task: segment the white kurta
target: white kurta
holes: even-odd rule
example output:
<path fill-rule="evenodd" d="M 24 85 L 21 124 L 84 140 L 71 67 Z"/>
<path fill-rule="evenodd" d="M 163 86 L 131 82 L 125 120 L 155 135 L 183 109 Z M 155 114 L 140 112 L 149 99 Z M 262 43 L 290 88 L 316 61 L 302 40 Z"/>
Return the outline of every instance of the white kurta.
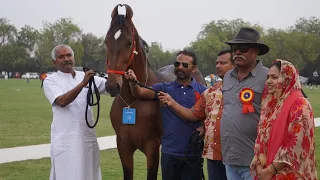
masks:
<path fill-rule="evenodd" d="M 54 102 L 57 97 L 64 94 L 77 86 L 84 79 L 84 72 L 76 71 L 76 74 L 74 78 L 69 74 L 58 71 L 58 72 L 50 75 L 46 78 L 43 84 L 44 94 L 51 104 L 53 113 L 53 121 L 51 125 L 51 160 L 52 166 L 50 176 L 50 180 L 101 180 L 100 157 L 99 147 L 96 136 L 95 130 L 88 127 L 85 120 L 86 96 L 89 88 L 83 88 L 75 100 L 65 107 L 56 106 Z M 95 76 L 95 82 L 100 92 L 100 93 L 107 94 L 105 90 L 105 79 Z M 88 120 L 91 125 L 93 124 L 93 115 L 89 105 Z"/>

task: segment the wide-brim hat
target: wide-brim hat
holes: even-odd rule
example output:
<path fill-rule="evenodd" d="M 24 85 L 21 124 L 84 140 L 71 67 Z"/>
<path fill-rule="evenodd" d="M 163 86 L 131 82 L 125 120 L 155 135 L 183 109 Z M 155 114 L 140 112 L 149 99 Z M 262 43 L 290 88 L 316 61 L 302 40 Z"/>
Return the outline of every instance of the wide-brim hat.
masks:
<path fill-rule="evenodd" d="M 267 53 L 268 53 L 270 48 L 265 44 L 261 43 L 263 42 L 259 42 L 260 40 L 260 36 L 259 32 L 254 29 L 250 28 L 241 28 L 239 32 L 236 35 L 233 40 L 225 42 L 227 44 L 231 46 L 237 44 L 248 44 L 252 47 L 255 47 L 260 49 L 258 56 L 259 55 L 263 55 Z"/>

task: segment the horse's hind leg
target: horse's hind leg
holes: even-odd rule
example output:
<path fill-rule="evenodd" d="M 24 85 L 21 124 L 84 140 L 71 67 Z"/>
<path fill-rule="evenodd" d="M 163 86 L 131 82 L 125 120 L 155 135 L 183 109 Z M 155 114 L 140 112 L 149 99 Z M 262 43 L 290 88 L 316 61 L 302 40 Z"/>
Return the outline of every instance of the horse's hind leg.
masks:
<path fill-rule="evenodd" d="M 117 145 L 118 151 L 121 161 L 123 169 L 123 179 L 126 180 L 133 180 L 133 154 L 135 150 L 135 149 L 129 146 L 129 143 L 126 144 L 126 143 L 121 137 L 117 136 Z"/>
<path fill-rule="evenodd" d="M 148 142 L 144 148 L 144 152 L 147 158 L 147 170 L 148 168 L 147 180 L 157 180 L 158 171 L 159 161 L 159 147 L 160 145 L 159 140 L 153 140 L 149 142 Z"/>

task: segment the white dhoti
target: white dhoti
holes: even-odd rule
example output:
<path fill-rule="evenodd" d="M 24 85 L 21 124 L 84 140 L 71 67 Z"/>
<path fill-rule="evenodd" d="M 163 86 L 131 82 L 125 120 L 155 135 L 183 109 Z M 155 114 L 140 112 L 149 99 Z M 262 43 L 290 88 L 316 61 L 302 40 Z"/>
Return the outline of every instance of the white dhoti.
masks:
<path fill-rule="evenodd" d="M 52 105 L 53 117 L 53 121 L 51 127 L 51 160 L 52 166 L 50 176 L 50 180 L 101 180 L 100 159 L 100 153 L 95 130 L 88 127 L 85 120 L 86 96 L 87 96 L 88 88 L 83 88 L 74 101 L 65 107 L 56 106 L 54 102 L 56 98 L 66 93 L 78 85 L 83 79 L 85 73 L 76 71 L 76 76 L 74 77 L 70 74 L 63 73 L 59 71 L 58 72 L 48 76 L 44 81 L 43 87 L 46 97 Z M 100 93 L 108 94 L 105 91 L 105 84 L 106 80 L 101 78 L 95 77 L 95 81 Z M 88 120 L 90 124 L 93 124 L 93 113 L 89 105 L 88 114 Z"/>

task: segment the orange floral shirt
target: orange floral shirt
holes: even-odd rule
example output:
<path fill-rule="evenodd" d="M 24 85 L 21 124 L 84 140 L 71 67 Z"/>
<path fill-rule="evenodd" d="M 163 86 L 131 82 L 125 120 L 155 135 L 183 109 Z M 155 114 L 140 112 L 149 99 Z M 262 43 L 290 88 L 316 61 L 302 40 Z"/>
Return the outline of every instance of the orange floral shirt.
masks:
<path fill-rule="evenodd" d="M 204 147 L 203 152 L 203 157 L 212 160 L 222 160 L 221 144 L 220 135 L 220 124 L 222 112 L 223 105 L 222 92 L 222 82 L 218 82 L 212 86 L 205 91 L 203 93 L 200 98 L 194 106 L 193 109 L 193 114 L 198 117 L 205 118 L 204 122 L 205 128 Z"/>

